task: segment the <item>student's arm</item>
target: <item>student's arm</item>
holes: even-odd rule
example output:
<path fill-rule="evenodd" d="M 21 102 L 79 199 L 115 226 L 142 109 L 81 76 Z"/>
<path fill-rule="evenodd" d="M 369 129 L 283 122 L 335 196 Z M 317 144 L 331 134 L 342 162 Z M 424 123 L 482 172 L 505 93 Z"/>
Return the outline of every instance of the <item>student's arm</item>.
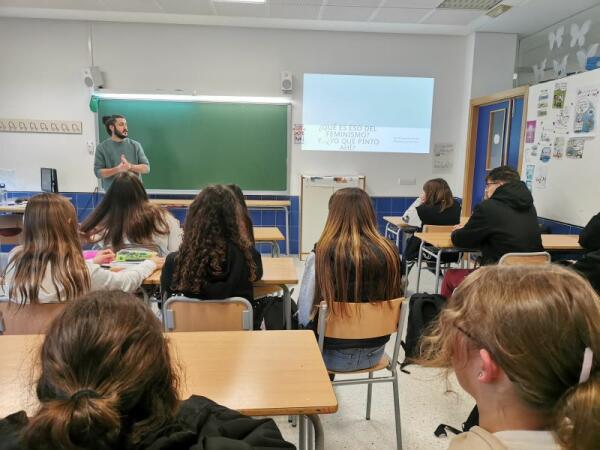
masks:
<path fill-rule="evenodd" d="M 108 290 L 121 290 L 127 292 L 133 292 L 140 287 L 145 278 L 152 274 L 158 267 L 156 262 L 152 260 L 147 260 L 143 262 L 121 271 L 115 272 L 105 269 L 98 265 L 91 262 L 87 262 L 88 268 L 90 272 L 91 288 L 93 291 Z"/>
<path fill-rule="evenodd" d="M 298 302 L 298 319 L 300 325 L 305 326 L 309 323 L 313 316 L 315 296 L 315 255 L 312 251 L 305 261 L 305 267 L 299 291 Z"/>
<path fill-rule="evenodd" d="M 410 206 L 405 212 L 403 216 L 403 220 L 411 226 L 420 227 L 422 226 L 422 222 L 419 216 L 417 211 L 417 207 L 423 203 L 421 197 L 418 197 Z"/>
<path fill-rule="evenodd" d="M 262 260 L 260 253 L 254 248 L 252 248 L 252 255 L 253 259 L 256 269 L 256 280 L 260 280 L 261 279 L 263 275 L 263 271 Z"/>
<path fill-rule="evenodd" d="M 585 227 L 580 234 L 579 239 L 579 243 L 584 249 L 589 250 L 595 250 L 600 249 L 600 212 L 591 219 Z"/>
<path fill-rule="evenodd" d="M 479 248 L 483 242 L 489 235 L 490 229 L 485 212 L 485 205 L 482 203 L 477 206 L 469 220 L 465 225 L 465 226 L 452 232 L 451 236 L 453 244 L 462 248 Z"/>

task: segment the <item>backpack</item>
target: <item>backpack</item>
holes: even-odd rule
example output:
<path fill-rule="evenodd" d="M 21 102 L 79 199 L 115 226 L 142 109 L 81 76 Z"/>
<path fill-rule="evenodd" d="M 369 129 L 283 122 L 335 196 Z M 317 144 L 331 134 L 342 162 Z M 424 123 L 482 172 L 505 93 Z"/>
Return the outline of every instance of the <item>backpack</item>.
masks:
<path fill-rule="evenodd" d="M 257 300 L 253 300 L 252 304 L 254 312 L 254 330 L 260 329 L 264 320 L 266 330 L 286 330 L 284 306 L 284 300 L 282 296 L 269 296 Z M 296 302 L 292 299 L 290 299 L 291 303 L 292 323 L 291 329 L 298 329 L 298 310 Z"/>
<path fill-rule="evenodd" d="M 412 360 L 419 357 L 419 340 L 428 326 L 435 320 L 442 309 L 446 301 L 444 297 L 438 294 L 416 293 L 411 296 L 409 302 L 409 311 L 406 338 L 401 343 L 405 353 L 405 359 L 400 365 L 402 371 L 408 373 L 403 367 L 412 364 Z"/>

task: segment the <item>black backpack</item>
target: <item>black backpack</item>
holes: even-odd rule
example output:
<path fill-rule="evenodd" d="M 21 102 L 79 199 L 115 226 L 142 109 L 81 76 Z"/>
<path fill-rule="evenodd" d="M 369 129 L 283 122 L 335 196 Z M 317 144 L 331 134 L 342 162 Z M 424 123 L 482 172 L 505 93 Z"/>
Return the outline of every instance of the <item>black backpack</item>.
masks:
<path fill-rule="evenodd" d="M 447 300 L 439 294 L 417 293 L 410 296 L 407 331 L 405 340 L 401 344 L 405 353 L 405 359 L 400 365 L 402 370 L 407 373 L 403 368 L 412 363 L 412 360 L 419 357 L 419 341 L 425 330 L 437 317 Z"/>

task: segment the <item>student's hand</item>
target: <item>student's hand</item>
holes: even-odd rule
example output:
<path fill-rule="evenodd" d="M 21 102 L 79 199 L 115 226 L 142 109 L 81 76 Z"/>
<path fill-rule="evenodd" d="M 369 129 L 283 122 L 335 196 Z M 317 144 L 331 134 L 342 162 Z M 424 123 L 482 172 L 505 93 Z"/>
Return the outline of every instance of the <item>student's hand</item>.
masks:
<path fill-rule="evenodd" d="M 164 267 L 165 258 L 163 257 L 153 256 L 153 257 L 149 259 L 154 262 L 156 266 L 157 269 L 162 269 L 163 265 Z"/>
<path fill-rule="evenodd" d="M 104 249 L 99 251 L 93 259 L 93 263 L 101 265 L 102 264 L 107 264 L 113 261 L 115 257 L 115 253 L 110 249 Z"/>
<path fill-rule="evenodd" d="M 420 201 L 423 203 L 425 203 L 426 199 L 426 195 L 425 192 L 422 192 L 419 197 Z"/>
<path fill-rule="evenodd" d="M 464 224 L 459 224 L 455 225 L 452 229 L 454 231 L 461 229 L 464 227 Z"/>

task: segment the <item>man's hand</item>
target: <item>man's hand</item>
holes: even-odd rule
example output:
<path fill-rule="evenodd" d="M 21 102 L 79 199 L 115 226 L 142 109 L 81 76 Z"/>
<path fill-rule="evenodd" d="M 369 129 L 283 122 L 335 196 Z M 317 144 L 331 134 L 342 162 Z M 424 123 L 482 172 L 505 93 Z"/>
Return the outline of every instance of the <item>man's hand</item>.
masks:
<path fill-rule="evenodd" d="M 122 154 L 121 157 L 121 161 L 118 167 L 119 168 L 119 172 L 127 172 L 131 170 L 132 166 L 127 160 L 125 156 L 125 155 Z"/>

